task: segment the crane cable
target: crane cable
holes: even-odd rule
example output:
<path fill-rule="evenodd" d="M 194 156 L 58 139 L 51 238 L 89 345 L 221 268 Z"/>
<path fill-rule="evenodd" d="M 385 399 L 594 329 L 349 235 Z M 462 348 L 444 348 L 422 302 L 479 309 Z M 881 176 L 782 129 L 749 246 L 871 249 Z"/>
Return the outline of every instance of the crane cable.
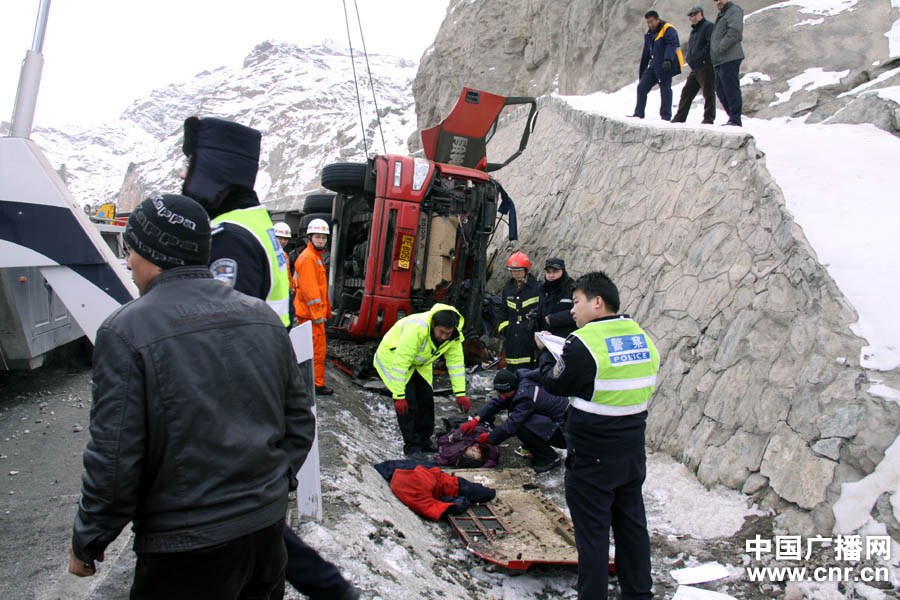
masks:
<path fill-rule="evenodd" d="M 346 4 L 346 0 L 342 0 L 351 59 L 351 64 L 356 92 L 359 115 L 365 154 L 368 159 L 368 151 L 366 137 L 366 131 L 364 121 L 358 82 L 355 66 L 349 20 Z M 376 112 L 376 118 L 381 136 L 384 153 L 387 154 L 380 117 L 375 96 L 374 83 L 372 79 L 368 58 L 362 31 L 361 20 L 359 16 L 358 6 L 354 0 L 354 6 L 356 11 L 366 64 Z"/>
<path fill-rule="evenodd" d="M 354 0 L 354 6 L 356 11 L 359 29 L 369 80 L 376 113 L 376 118 L 378 125 L 384 153 L 387 154 L 386 146 L 383 133 L 374 87 L 374 81 L 372 77 L 368 59 L 367 51 L 364 39 L 360 16 L 357 3 L 357 0 Z"/>

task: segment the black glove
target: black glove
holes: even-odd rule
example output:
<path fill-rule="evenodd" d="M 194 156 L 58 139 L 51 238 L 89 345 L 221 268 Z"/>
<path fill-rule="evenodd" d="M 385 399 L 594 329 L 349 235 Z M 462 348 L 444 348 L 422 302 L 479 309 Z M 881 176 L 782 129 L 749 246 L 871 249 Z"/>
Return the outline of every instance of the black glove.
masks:
<path fill-rule="evenodd" d="M 663 72 L 667 73 L 671 72 L 672 68 L 672 64 L 670 60 L 664 60 L 662 63 L 662 68 Z"/>
<path fill-rule="evenodd" d="M 470 505 L 469 499 L 464 496 L 459 496 L 457 497 L 444 497 L 440 498 L 441 502 L 451 503 L 444 512 L 454 515 L 464 514 Z"/>

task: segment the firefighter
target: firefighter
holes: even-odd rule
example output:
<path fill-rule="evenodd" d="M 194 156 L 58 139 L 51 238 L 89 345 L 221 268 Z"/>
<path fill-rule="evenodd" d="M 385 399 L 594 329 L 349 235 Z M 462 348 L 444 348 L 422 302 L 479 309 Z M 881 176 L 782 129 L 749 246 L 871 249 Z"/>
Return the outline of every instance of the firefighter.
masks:
<path fill-rule="evenodd" d="M 572 314 L 578 327 L 566 340 L 560 361 L 541 358 L 542 382 L 548 393 L 572 397 L 565 424 L 567 448 L 565 479 L 565 496 L 573 521 L 579 566 L 577 587 L 579 600 L 607 599 L 609 531 L 611 526 L 615 537 L 617 574 L 623 599 L 650 600 L 652 596 L 650 545 L 641 487 L 646 475 L 645 435 L 648 401 L 655 388 L 660 357 L 651 339 L 629 315 L 619 314 L 620 300 L 617 288 L 605 273 L 593 272 L 580 277 L 574 285 Z"/>
<path fill-rule="evenodd" d="M 507 318 L 498 325 L 498 333 L 504 333 L 505 344 L 506 368 L 513 372 L 521 368 L 530 369 L 536 366 L 535 361 L 536 349 L 533 337 L 534 330 L 533 323 L 540 302 L 540 286 L 535 277 L 528 272 L 531 266 L 528 256 L 522 252 L 514 252 L 507 261 L 507 268 L 511 276 L 503 290 L 502 295 L 506 305 Z"/>
<path fill-rule="evenodd" d="M 465 368 L 462 346 L 463 319 L 455 307 L 437 303 L 428 312 L 412 314 L 396 322 L 380 342 L 373 361 L 376 371 L 391 393 L 397 414 L 399 428 L 403 438 L 405 455 L 421 459 L 423 452 L 434 452 L 436 448 L 431 440 L 434 431 L 433 362 L 443 355 L 457 404 L 462 411 L 468 412 L 472 404 L 466 393 Z"/>
<path fill-rule="evenodd" d="M 322 254 L 326 247 L 330 232 L 328 224 L 323 219 L 313 219 L 308 223 L 307 232 L 308 242 L 306 248 L 299 256 L 294 266 L 293 286 L 295 291 L 294 308 L 298 323 L 312 321 L 312 331 L 314 356 L 315 383 L 317 395 L 325 396 L 333 394 L 333 390 L 325 386 L 325 363 L 326 347 L 325 320 L 333 316 L 328 296 L 326 271 L 322 259 Z"/>
<path fill-rule="evenodd" d="M 214 278 L 245 294 L 265 300 L 286 327 L 290 326 L 288 263 L 275 236 L 271 219 L 253 189 L 258 168 L 261 139 L 260 131 L 239 124 L 215 118 L 200 118 L 193 116 L 184 121 L 184 140 L 182 149 L 189 162 L 183 174 L 182 193 L 200 203 L 206 210 L 213 226 L 210 259 L 210 270 Z"/>

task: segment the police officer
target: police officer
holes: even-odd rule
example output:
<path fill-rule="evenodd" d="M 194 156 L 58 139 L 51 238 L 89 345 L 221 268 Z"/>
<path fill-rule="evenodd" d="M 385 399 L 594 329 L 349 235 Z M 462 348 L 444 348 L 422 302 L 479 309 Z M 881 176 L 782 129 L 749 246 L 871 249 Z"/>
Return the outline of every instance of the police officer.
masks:
<path fill-rule="evenodd" d="M 567 338 L 560 360 L 554 363 L 552 357 L 542 356 L 541 368 L 543 385 L 550 393 L 574 397 L 566 419 L 567 456 L 565 478 L 565 494 L 574 525 L 579 562 L 578 599 L 583 600 L 607 599 L 609 530 L 611 525 L 616 545 L 616 568 L 624 600 L 650 600 L 652 596 L 649 537 L 641 489 L 646 474 L 645 433 L 648 401 L 655 387 L 660 357 L 650 337 L 627 315 L 619 315 L 619 293 L 613 282 L 603 272 L 591 272 L 575 281 L 573 315 L 578 329 Z"/>
<path fill-rule="evenodd" d="M 534 327 L 534 319 L 537 313 L 540 296 L 540 286 L 535 277 L 528 272 L 531 266 L 528 256 L 522 252 L 514 252 L 507 261 L 507 268 L 511 276 L 501 293 L 506 304 L 506 319 L 499 324 L 498 333 L 504 333 L 505 343 L 506 368 L 514 372 L 520 368 L 534 368 L 536 350 L 533 337 Z"/>
<path fill-rule="evenodd" d="M 545 279 L 542 283 L 538 312 L 538 328 L 546 330 L 555 335 L 564 338 L 577 328 L 571 313 L 574 282 L 567 272 L 564 260 L 560 258 L 552 257 L 546 260 L 544 269 Z"/>
<path fill-rule="evenodd" d="M 373 358 L 374 367 L 392 395 L 399 426 L 404 442 L 404 454 L 419 459 L 423 453 L 437 450 L 430 439 L 434 432 L 433 362 L 444 355 L 453 393 L 457 396 L 457 406 L 467 413 L 472 405 L 466 394 L 465 367 L 462 345 L 463 318 L 453 306 L 437 303 L 428 312 L 412 314 L 396 322 L 382 339 Z"/>
<path fill-rule="evenodd" d="M 189 162 L 184 175 L 183 194 L 199 202 L 207 210 L 213 226 L 210 265 L 212 276 L 243 293 L 265 300 L 286 327 L 290 327 L 288 269 L 286 256 L 276 238 L 271 218 L 253 190 L 258 167 L 261 137 L 260 131 L 239 124 L 215 118 L 199 118 L 194 116 L 185 120 L 183 151 Z"/>

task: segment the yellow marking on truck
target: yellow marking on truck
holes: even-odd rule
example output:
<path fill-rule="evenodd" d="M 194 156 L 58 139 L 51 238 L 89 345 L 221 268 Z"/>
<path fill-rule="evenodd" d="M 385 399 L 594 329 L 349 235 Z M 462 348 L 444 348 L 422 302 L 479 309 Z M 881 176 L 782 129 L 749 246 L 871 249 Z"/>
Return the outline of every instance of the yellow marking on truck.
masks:
<path fill-rule="evenodd" d="M 401 269 L 409 269 L 410 267 L 415 236 L 407 235 L 403 235 L 401 243 L 398 265 Z"/>

